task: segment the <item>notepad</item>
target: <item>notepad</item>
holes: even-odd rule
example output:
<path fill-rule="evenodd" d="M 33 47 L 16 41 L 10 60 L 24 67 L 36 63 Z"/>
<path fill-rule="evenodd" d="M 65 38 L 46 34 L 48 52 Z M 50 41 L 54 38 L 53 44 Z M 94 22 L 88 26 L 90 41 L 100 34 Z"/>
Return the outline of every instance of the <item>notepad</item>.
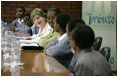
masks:
<path fill-rule="evenodd" d="M 44 49 L 44 48 L 35 43 L 21 43 L 20 45 L 21 49 L 26 50 L 40 50 Z"/>
<path fill-rule="evenodd" d="M 27 43 L 29 44 L 25 43 L 21 43 L 20 46 L 20 47 L 27 46 L 34 46 L 39 47 L 38 44 L 34 43 Z"/>

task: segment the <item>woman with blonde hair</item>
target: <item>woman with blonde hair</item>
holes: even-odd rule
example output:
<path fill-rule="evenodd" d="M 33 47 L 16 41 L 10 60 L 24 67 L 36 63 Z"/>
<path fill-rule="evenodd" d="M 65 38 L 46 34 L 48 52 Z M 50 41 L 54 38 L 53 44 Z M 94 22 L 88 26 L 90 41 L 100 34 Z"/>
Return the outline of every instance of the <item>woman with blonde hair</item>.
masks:
<path fill-rule="evenodd" d="M 32 40 L 34 42 L 38 43 L 38 42 L 40 38 L 45 36 L 50 33 L 51 29 L 52 30 L 51 26 L 47 23 L 47 17 L 46 13 L 42 12 L 44 11 L 39 8 L 35 8 L 31 13 L 31 15 L 30 15 L 32 23 L 40 27 L 39 32 L 37 35 L 34 35 L 29 38 L 26 39 L 28 40 Z"/>

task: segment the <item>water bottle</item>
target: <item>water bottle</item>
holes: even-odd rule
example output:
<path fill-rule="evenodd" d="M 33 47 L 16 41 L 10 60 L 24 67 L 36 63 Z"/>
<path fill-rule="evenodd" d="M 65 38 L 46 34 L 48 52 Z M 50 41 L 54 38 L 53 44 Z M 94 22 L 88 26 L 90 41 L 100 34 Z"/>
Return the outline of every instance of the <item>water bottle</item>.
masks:
<path fill-rule="evenodd" d="M 10 71 L 12 76 L 20 76 L 20 69 L 23 69 L 23 67 L 21 67 L 21 65 L 23 65 L 24 63 L 17 63 L 14 61 L 10 64 L 11 68 L 10 68 Z M 20 65 L 20 66 L 19 66 Z"/>
<path fill-rule="evenodd" d="M 5 41 L 7 41 L 9 33 L 9 28 L 6 28 L 5 35 Z"/>
<path fill-rule="evenodd" d="M 7 53 L 3 55 L 3 70 L 6 71 L 10 69 L 10 65 L 9 65 L 12 61 L 12 56 L 8 53 Z"/>
<path fill-rule="evenodd" d="M 2 50 L 0 51 L 3 51 L 5 46 L 5 42 L 6 44 L 5 39 L 5 31 L 3 30 L 1 30 L 1 48 Z M 3 29 L 3 27 L 0 28 Z M 5 29 L 5 28 L 4 27 L 4 29 Z"/>
<path fill-rule="evenodd" d="M 1 22 L 1 28 L 2 26 L 1 31 L 4 32 L 5 32 L 7 27 L 7 23 Z"/>
<path fill-rule="evenodd" d="M 5 35 L 5 43 L 6 45 L 10 45 L 11 41 L 11 37 L 9 32 L 9 28 L 6 28 Z"/>
<path fill-rule="evenodd" d="M 16 41 L 16 33 L 13 33 L 13 41 Z"/>
<path fill-rule="evenodd" d="M 5 41 L 5 36 L 6 26 L 1 19 L 1 37 L 2 35 L 1 40 L 4 41 Z"/>
<path fill-rule="evenodd" d="M 21 55 L 21 51 L 20 47 L 19 38 L 16 38 L 15 48 L 14 49 L 13 56 L 13 60 L 18 63 L 20 62 Z"/>
<path fill-rule="evenodd" d="M 1 26 L 3 24 L 3 20 L 1 18 Z"/>
<path fill-rule="evenodd" d="M 11 47 L 14 47 L 15 46 L 16 38 L 16 33 L 13 33 L 11 36 L 12 42 L 11 43 Z"/>
<path fill-rule="evenodd" d="M 20 66 L 16 65 L 12 70 L 11 68 L 11 76 L 20 76 Z"/>

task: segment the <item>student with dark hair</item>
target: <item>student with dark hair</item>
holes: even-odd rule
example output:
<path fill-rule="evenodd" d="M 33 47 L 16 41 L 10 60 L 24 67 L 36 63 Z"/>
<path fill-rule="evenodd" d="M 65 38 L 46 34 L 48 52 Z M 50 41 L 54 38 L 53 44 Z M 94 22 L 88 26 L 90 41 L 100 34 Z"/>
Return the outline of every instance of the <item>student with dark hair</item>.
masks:
<path fill-rule="evenodd" d="M 68 37 L 70 37 L 70 34 L 72 30 L 73 30 L 77 23 L 84 24 L 86 23 L 81 19 L 79 18 L 71 18 L 68 23 L 66 27 L 66 29 Z"/>
<path fill-rule="evenodd" d="M 31 27 L 33 24 L 31 22 L 30 17 L 30 13 L 28 13 L 24 15 L 23 18 L 24 21 L 27 26 Z"/>
<path fill-rule="evenodd" d="M 42 9 L 44 12 L 45 13 L 47 14 L 47 10 L 46 9 Z"/>
<path fill-rule="evenodd" d="M 56 32 L 59 32 L 60 36 L 61 37 L 57 37 L 59 38 L 54 42 L 48 44 L 45 49 L 46 49 L 46 54 L 52 56 L 53 56 L 63 65 L 64 65 L 67 69 L 72 58 L 73 54 L 71 50 L 71 48 L 69 40 L 66 33 L 66 27 L 68 20 L 69 22 L 70 16 L 69 15 L 62 13 L 61 13 L 57 15 L 54 20 L 54 28 Z"/>
<path fill-rule="evenodd" d="M 23 17 L 23 21 L 24 19 L 25 25 L 28 25 L 26 26 L 30 27 L 29 31 L 28 29 L 28 34 L 29 32 L 31 36 L 32 34 L 32 30 L 31 29 L 32 24 L 30 18 L 30 13 L 25 14 Z"/>
<path fill-rule="evenodd" d="M 91 47 L 94 41 L 95 37 L 94 32 L 89 26 L 82 24 L 77 24 L 75 28 L 72 30 L 71 35 L 70 41 L 71 45 L 71 46 L 78 54 L 78 58 L 76 64 L 74 68 L 75 72 L 75 75 L 79 76 L 77 75 L 92 76 L 103 76 L 112 75 L 110 67 L 107 61 L 103 55 L 102 55 L 98 52 L 92 49 Z"/>
<path fill-rule="evenodd" d="M 25 14 L 25 8 L 21 6 L 16 9 L 17 13 L 16 11 L 17 18 L 18 19 L 16 19 L 9 24 L 7 25 L 9 26 L 11 31 L 20 32 L 28 32 L 30 28 L 30 27 L 26 25 L 23 19 L 23 18 Z"/>
<path fill-rule="evenodd" d="M 49 8 L 48 11 L 55 11 L 56 15 L 62 12 L 58 9 L 60 8 Z"/>
<path fill-rule="evenodd" d="M 68 29 L 70 33 L 71 32 L 77 23 L 84 24 L 86 23 L 81 19 L 79 18 L 71 18 L 68 23 L 68 27 L 69 25 Z"/>
<path fill-rule="evenodd" d="M 26 11 L 24 7 L 22 6 L 18 6 L 18 8 L 20 8 L 25 12 Z"/>
<path fill-rule="evenodd" d="M 74 28 L 75 27 L 77 23 L 84 24 L 86 23 L 81 19 L 79 18 L 71 18 L 68 23 L 66 27 L 66 30 L 68 38 L 72 37 L 71 36 L 71 33 Z M 78 58 L 78 53 L 76 52 L 72 49 L 73 53 L 73 57 L 69 65 L 69 68 L 68 68 L 74 75 L 74 67 Z"/>
<path fill-rule="evenodd" d="M 62 12 L 57 8 L 49 8 L 47 13 L 47 17 L 49 25 L 53 28 L 54 28 L 54 21 L 53 21 L 56 15 Z"/>

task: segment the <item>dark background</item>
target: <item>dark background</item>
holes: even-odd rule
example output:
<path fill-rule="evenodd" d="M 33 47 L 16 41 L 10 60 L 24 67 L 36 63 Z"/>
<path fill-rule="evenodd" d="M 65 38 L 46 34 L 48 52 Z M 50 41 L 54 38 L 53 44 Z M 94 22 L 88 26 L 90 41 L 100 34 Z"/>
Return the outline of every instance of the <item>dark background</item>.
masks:
<path fill-rule="evenodd" d="M 59 8 L 61 11 L 61 12 L 69 14 L 71 17 L 80 17 L 81 19 L 82 13 L 82 2 L 80 1 L 1 1 L 1 19 L 5 22 L 9 23 L 15 19 L 16 19 L 16 10 L 18 6 L 24 6 L 26 8 L 27 12 L 28 13 L 32 12 L 32 10 L 36 8 L 47 9 L 53 7 Z"/>

